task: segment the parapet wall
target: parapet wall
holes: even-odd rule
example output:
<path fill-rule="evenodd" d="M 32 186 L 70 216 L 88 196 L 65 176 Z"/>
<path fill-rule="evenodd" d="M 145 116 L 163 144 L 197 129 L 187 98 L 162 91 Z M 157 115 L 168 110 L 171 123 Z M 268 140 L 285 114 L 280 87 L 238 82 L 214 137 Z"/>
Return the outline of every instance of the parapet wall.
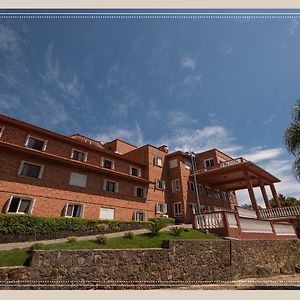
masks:
<path fill-rule="evenodd" d="M 2 288 L 15 288 L 19 286 L 33 285 L 37 288 L 117 288 L 137 288 L 155 286 L 184 285 L 199 284 L 228 281 L 242 278 L 294 273 L 300 269 L 300 241 L 207 241 L 187 240 L 189 241 L 167 241 L 162 249 L 135 249 L 113 250 L 83 250 L 45 251 L 39 250 L 34 253 L 29 267 L 11 268 L 0 268 L 0 277 Z"/>

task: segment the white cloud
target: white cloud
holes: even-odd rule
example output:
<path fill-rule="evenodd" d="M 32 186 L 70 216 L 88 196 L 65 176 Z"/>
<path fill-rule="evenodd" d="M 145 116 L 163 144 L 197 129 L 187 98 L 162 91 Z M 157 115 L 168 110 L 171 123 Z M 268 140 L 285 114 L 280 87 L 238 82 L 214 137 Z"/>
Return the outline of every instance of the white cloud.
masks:
<path fill-rule="evenodd" d="M 194 70 L 196 68 L 196 64 L 195 60 L 190 57 L 185 56 L 184 58 L 183 56 L 180 62 L 181 67 L 184 69 L 189 69 Z"/>
<path fill-rule="evenodd" d="M 277 114 L 272 114 L 272 115 L 265 119 L 263 123 L 265 125 L 272 122 L 277 116 Z"/>
<path fill-rule="evenodd" d="M 21 103 L 20 102 L 19 98 L 15 96 L 0 94 L 0 109 L 5 110 L 9 110 L 17 108 Z"/>
<path fill-rule="evenodd" d="M 45 79 L 50 82 L 54 82 L 59 89 L 68 96 L 79 97 L 82 91 L 83 87 L 82 83 L 80 82 L 76 73 L 69 71 L 66 66 L 62 67 L 61 66 L 59 59 L 54 57 L 53 50 L 54 46 L 52 42 L 48 47 L 45 58 L 46 68 L 46 72 Z"/>
<path fill-rule="evenodd" d="M 289 35 L 294 35 L 299 25 L 299 23 L 300 23 L 298 18 L 294 18 L 290 21 L 289 30 Z"/>
<path fill-rule="evenodd" d="M 174 127 L 190 124 L 196 124 L 197 122 L 197 120 L 192 118 L 190 115 L 184 112 L 180 111 L 172 111 L 168 113 L 167 112 L 166 119 L 167 120 L 166 124 L 168 128 L 176 128 Z"/>
<path fill-rule="evenodd" d="M 198 74 L 196 75 L 186 76 L 183 81 L 183 84 L 190 86 L 193 86 L 198 85 L 202 87 L 203 86 L 202 83 L 203 76 L 202 74 Z"/>
<path fill-rule="evenodd" d="M 272 149 L 256 150 L 252 149 L 252 151 L 248 153 L 246 153 L 240 156 L 242 156 L 246 158 L 246 159 L 251 161 L 254 162 L 258 162 L 266 160 L 269 160 L 279 156 L 283 153 L 283 149 L 281 148 L 270 148 Z"/>
<path fill-rule="evenodd" d="M 134 145 L 138 146 L 142 146 L 144 142 L 143 141 L 143 135 L 140 127 L 138 123 L 137 125 L 136 123 L 135 128 L 116 128 L 116 127 L 108 129 L 108 130 L 102 133 L 97 133 L 99 134 L 93 135 L 97 141 L 98 139 L 101 143 L 105 143 L 115 139 L 121 139 Z"/>
<path fill-rule="evenodd" d="M 1 24 L 0 25 L 0 49 L 5 50 L 14 50 L 17 48 L 20 41 L 20 38 L 16 32 L 12 29 Z"/>

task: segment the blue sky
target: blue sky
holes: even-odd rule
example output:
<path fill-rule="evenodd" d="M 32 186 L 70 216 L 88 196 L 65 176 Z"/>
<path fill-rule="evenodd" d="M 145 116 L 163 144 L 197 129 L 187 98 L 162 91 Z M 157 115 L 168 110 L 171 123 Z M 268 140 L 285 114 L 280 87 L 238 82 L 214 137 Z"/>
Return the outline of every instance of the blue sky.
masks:
<path fill-rule="evenodd" d="M 65 134 L 78 132 L 99 139 L 102 143 L 117 137 L 138 145 L 148 143 L 158 146 L 165 143 L 172 149 L 200 151 L 215 147 L 234 156 L 244 156 L 279 177 L 283 182 L 277 185 L 278 192 L 293 196 L 300 197 L 300 186 L 291 173 L 292 156 L 287 153 L 283 144 L 283 132 L 291 121 L 291 108 L 300 95 L 300 24 L 298 18 L 288 19 L 132 19 L 0 19 L 0 113 Z"/>

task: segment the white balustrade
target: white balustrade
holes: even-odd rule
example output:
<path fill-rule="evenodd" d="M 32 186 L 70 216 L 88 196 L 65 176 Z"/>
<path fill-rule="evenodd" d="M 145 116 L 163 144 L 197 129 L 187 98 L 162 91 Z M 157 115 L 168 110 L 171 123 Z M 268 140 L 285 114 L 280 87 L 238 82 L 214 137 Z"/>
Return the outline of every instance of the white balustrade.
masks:
<path fill-rule="evenodd" d="M 273 232 L 270 221 L 264 220 L 252 219 L 244 218 L 240 218 L 240 222 L 241 230 L 242 232 L 261 233 L 271 233 Z"/>
<path fill-rule="evenodd" d="M 213 213 L 206 213 L 201 215 L 199 219 L 199 216 L 195 216 L 196 218 L 196 225 L 198 229 L 204 229 L 223 228 L 224 226 L 224 220 L 223 213 L 221 212 L 217 212 Z"/>
<path fill-rule="evenodd" d="M 300 206 L 292 206 L 290 207 L 284 207 L 278 208 L 264 209 L 260 210 L 260 214 L 261 218 L 266 219 L 285 217 L 289 217 L 298 216 L 300 215 Z"/>
<path fill-rule="evenodd" d="M 295 230 L 292 224 L 275 223 L 273 223 L 274 227 L 274 228 L 276 235 L 296 235 Z"/>

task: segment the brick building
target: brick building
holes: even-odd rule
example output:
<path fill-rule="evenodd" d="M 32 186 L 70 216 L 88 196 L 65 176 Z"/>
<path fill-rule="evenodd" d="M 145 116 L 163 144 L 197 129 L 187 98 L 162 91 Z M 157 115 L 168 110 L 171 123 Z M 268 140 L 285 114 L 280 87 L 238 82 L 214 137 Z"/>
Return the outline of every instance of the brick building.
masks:
<path fill-rule="evenodd" d="M 270 185 L 272 194 L 279 208 L 280 205 L 274 186 L 278 179 L 264 170 L 242 158 L 234 159 L 216 149 L 196 154 L 192 162 L 191 154 L 179 151 L 170 153 L 166 145 L 158 147 L 149 144 L 138 147 L 118 139 L 103 144 L 99 141 L 77 134 L 65 136 L 0 114 L 0 209 L 2 213 L 14 213 L 47 216 L 63 216 L 102 219 L 142 220 L 165 215 L 176 218 L 179 222 L 192 223 L 200 203 L 202 213 L 218 211 L 235 211 L 237 206 L 235 191 L 247 188 L 253 208 L 258 213 L 253 187 L 260 186 L 267 208 L 269 207 L 265 185 Z M 197 166 L 195 172 L 191 172 L 193 161 Z"/>

